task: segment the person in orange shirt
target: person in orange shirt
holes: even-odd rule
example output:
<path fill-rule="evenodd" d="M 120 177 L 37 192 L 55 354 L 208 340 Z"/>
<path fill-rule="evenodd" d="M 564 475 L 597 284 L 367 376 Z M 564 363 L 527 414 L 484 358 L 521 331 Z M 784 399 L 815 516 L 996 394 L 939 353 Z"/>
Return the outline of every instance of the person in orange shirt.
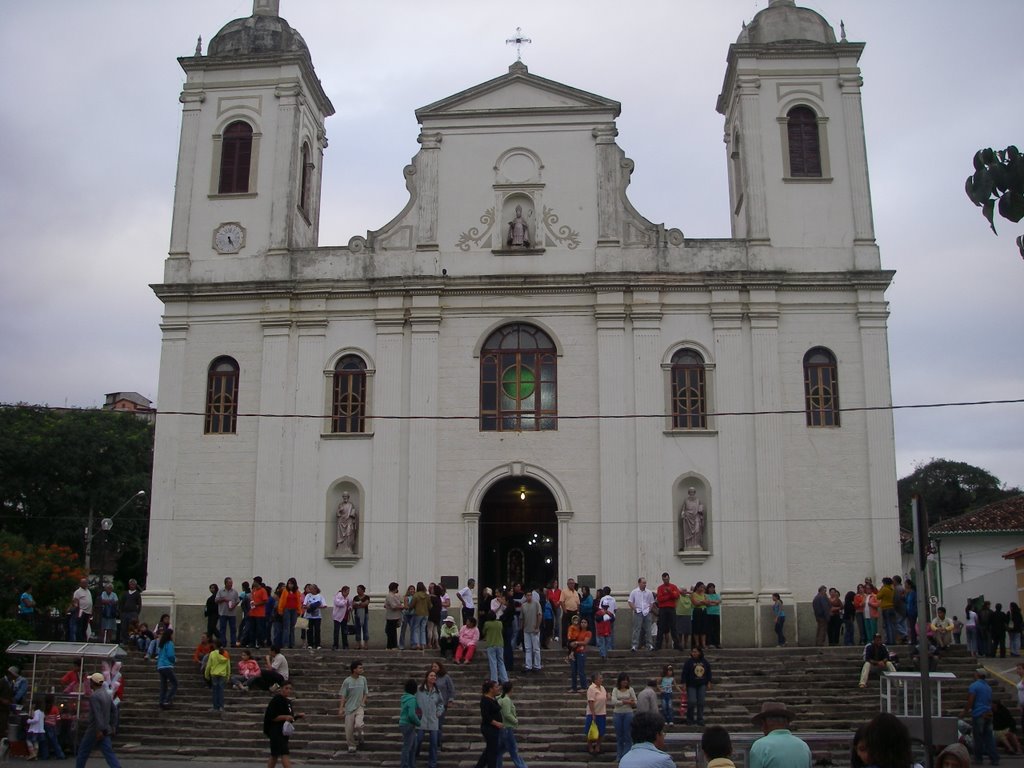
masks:
<path fill-rule="evenodd" d="M 854 598 L 855 620 L 860 645 L 865 645 L 868 641 L 866 638 L 865 617 L 866 599 L 865 589 L 863 584 L 858 584 Z"/>
<path fill-rule="evenodd" d="M 567 633 L 570 669 L 570 682 L 572 692 L 587 689 L 587 681 L 585 669 L 587 648 L 592 635 L 586 619 L 581 619 L 577 616 L 573 618 Z"/>
<path fill-rule="evenodd" d="M 193 654 L 193 661 L 198 664 L 200 671 L 204 669 L 206 658 L 213 648 L 213 645 L 208 635 L 203 633 L 200 638 L 199 644 L 197 645 Z"/>
<path fill-rule="evenodd" d="M 252 637 L 256 648 L 260 648 L 268 643 L 266 608 L 269 597 L 269 594 L 260 576 L 254 577 L 250 598 L 249 618 L 253 627 Z"/>
<path fill-rule="evenodd" d="M 656 590 L 655 597 L 658 608 L 656 650 L 661 650 L 663 643 L 667 637 L 671 636 L 672 647 L 678 651 L 681 647 L 675 624 L 675 606 L 681 593 L 679 588 L 671 582 L 669 573 L 665 572 L 662 576 L 662 582 Z"/>
<path fill-rule="evenodd" d="M 279 643 L 282 647 L 286 644 L 288 648 L 294 648 L 294 629 L 302 603 L 302 594 L 299 590 L 295 577 L 288 579 L 286 586 L 275 609 L 282 619 L 281 628 L 282 637 Z"/>

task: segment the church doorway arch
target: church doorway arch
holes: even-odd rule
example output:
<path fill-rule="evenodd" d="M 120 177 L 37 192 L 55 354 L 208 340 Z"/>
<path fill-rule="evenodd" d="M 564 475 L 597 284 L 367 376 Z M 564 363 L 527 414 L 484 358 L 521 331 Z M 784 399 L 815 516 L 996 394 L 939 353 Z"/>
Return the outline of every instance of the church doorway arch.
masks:
<path fill-rule="evenodd" d="M 529 477 L 508 476 L 491 485 L 481 501 L 479 523 L 478 572 L 481 586 L 492 587 L 511 587 L 513 583 L 520 582 L 527 586 L 541 586 L 558 577 L 558 520 L 556 516 L 557 502 L 550 489 L 540 481 Z"/>

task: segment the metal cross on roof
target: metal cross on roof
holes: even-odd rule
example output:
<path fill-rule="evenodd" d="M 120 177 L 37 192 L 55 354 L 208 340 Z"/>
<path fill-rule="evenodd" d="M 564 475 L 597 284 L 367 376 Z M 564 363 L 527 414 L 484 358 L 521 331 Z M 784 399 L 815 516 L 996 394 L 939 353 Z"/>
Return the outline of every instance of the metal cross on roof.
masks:
<path fill-rule="evenodd" d="M 524 35 L 520 27 L 516 27 L 515 36 L 507 39 L 505 44 L 511 44 L 516 46 L 517 52 L 517 62 L 521 62 L 521 49 L 524 44 L 531 44 L 532 40 Z"/>

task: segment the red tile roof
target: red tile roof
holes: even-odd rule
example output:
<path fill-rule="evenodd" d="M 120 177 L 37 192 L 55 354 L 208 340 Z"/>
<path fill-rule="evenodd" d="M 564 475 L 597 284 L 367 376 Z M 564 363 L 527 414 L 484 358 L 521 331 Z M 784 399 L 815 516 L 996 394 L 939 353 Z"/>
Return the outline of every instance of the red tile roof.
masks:
<path fill-rule="evenodd" d="M 966 534 L 1024 534 L 1024 495 L 1019 495 L 982 507 L 942 521 L 931 527 L 929 531 L 930 535 L 940 536 Z"/>

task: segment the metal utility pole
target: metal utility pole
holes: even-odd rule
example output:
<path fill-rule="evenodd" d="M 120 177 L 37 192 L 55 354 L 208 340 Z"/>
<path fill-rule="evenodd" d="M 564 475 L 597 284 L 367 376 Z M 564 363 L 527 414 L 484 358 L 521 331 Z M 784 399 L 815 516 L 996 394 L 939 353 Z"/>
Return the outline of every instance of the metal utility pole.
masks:
<path fill-rule="evenodd" d="M 933 751 L 932 720 L 932 697 L 930 675 L 930 661 L 928 635 L 928 626 L 930 619 L 930 602 L 928 592 L 927 565 L 928 543 L 928 528 L 927 515 L 923 502 L 918 495 L 913 495 L 912 500 L 914 552 L 919 576 L 918 580 L 925 594 L 918 593 L 918 650 L 921 676 L 922 738 L 925 748 L 925 768 L 931 768 Z"/>

